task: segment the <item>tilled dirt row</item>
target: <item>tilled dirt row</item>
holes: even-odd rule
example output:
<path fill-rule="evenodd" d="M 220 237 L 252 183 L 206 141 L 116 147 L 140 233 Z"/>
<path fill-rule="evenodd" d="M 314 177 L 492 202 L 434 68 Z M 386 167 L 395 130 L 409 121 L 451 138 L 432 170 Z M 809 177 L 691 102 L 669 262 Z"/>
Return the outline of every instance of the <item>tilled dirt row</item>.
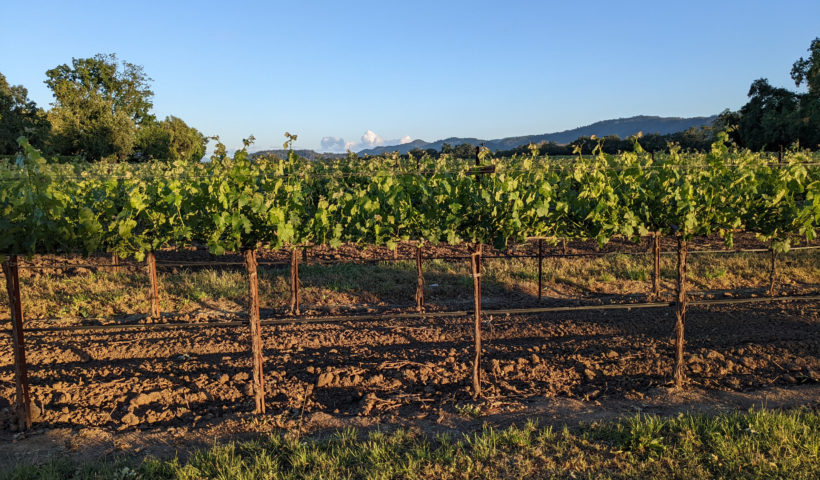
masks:
<path fill-rule="evenodd" d="M 187 329 L 115 332 L 32 332 L 28 337 L 29 372 L 39 423 L 50 426 L 105 426 L 118 429 L 139 426 L 187 425 L 252 409 L 248 328 L 203 327 Z M 271 414 L 295 418 L 317 410 L 343 416 L 363 416 L 393 413 L 409 416 L 424 416 L 468 402 L 472 338 L 470 319 L 462 319 L 278 326 L 263 329 L 267 399 Z M 485 323 L 484 389 L 490 399 L 524 401 L 560 396 L 587 400 L 621 398 L 639 401 L 648 391 L 667 384 L 672 367 L 674 313 L 669 309 L 496 317 Z M 692 386 L 709 389 L 742 391 L 820 382 L 820 305 L 794 302 L 748 306 L 692 308 L 687 325 L 687 353 Z M 14 397 L 13 369 L 9 338 L 0 343 L 0 405 L 3 428 L 10 429 L 9 406 Z"/>

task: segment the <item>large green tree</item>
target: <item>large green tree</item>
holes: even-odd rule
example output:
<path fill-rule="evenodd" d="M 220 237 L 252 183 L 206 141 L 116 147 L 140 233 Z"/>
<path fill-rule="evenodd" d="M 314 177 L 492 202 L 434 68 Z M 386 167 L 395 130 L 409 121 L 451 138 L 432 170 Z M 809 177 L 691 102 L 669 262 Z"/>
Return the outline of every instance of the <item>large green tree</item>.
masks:
<path fill-rule="evenodd" d="M 137 135 L 135 150 L 135 156 L 140 159 L 150 159 L 194 161 L 199 161 L 204 155 L 207 138 L 195 128 L 188 126 L 182 119 L 170 116 L 159 122 L 154 122 L 149 125 L 143 124 Z"/>
<path fill-rule="evenodd" d="M 805 84 L 808 92 L 800 93 L 773 86 L 765 79 L 760 79 L 753 82 L 749 91 L 749 101 L 736 113 L 724 112 L 718 123 L 738 127 L 733 134 L 733 139 L 743 146 L 755 150 L 776 150 L 797 142 L 802 146 L 815 149 L 820 147 L 820 38 L 816 38 L 810 43 L 808 59 L 802 57 L 794 63 L 790 73 L 797 87 Z"/>
<path fill-rule="evenodd" d="M 810 148 L 820 148 L 820 37 L 813 40 L 808 50 L 810 54 L 808 58 L 801 58 L 795 62 L 791 71 L 791 76 L 797 86 L 806 85 L 808 92 L 801 96 L 801 103 L 799 113 L 799 119 L 797 127 L 800 140 L 803 145 Z"/>
<path fill-rule="evenodd" d="M 0 155 L 9 155 L 18 151 L 17 137 L 26 136 L 31 144 L 38 148 L 42 148 L 50 129 L 50 125 L 43 110 L 28 98 L 28 90 L 21 85 L 10 85 L 4 75 L 0 72 Z"/>
<path fill-rule="evenodd" d="M 63 106 L 55 107 L 49 112 L 48 117 L 52 125 L 52 135 L 49 141 L 49 149 L 52 153 L 84 157 L 88 160 L 98 160 L 108 157 L 115 157 L 121 160 L 126 158 L 132 151 L 136 138 L 137 128 L 133 120 L 124 112 L 112 109 L 111 103 L 100 95 L 93 93 L 76 101 L 69 107 Z"/>
<path fill-rule="evenodd" d="M 809 95 L 820 96 L 820 36 L 812 41 L 808 50 L 810 54 L 808 58 L 800 57 L 793 65 L 791 72 L 791 76 L 795 83 L 798 87 L 805 83 L 808 89 Z"/>
<path fill-rule="evenodd" d="M 151 111 L 153 94 L 149 86 L 150 79 L 144 73 L 142 67 L 125 61 L 120 62 L 114 54 L 99 54 L 90 58 L 73 58 L 71 65 L 63 64 L 45 72 L 48 78 L 45 82 L 52 91 L 55 99 L 50 116 L 54 129 L 53 149 L 58 153 L 84 156 L 89 159 L 97 159 L 114 155 L 121 159 L 130 154 L 133 148 L 138 125 L 155 120 Z"/>
<path fill-rule="evenodd" d="M 744 139 L 745 146 L 754 150 L 768 149 L 773 150 L 788 146 L 798 139 L 797 122 L 800 99 L 797 94 L 786 89 L 774 87 L 765 79 L 757 79 L 751 86 L 748 94 L 749 102 L 740 109 L 739 136 Z"/>

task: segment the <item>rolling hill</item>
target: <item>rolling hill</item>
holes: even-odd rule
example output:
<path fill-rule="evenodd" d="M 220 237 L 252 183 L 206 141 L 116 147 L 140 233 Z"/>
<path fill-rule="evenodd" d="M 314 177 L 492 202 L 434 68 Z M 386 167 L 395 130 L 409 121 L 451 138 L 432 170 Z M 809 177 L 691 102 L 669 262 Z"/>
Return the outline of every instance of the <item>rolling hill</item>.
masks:
<path fill-rule="evenodd" d="M 600 137 L 612 135 L 616 135 L 621 138 L 626 138 L 641 132 L 645 134 L 655 133 L 663 135 L 683 131 L 693 127 L 707 126 L 712 124 L 718 116 L 714 115 L 707 117 L 694 117 L 686 118 L 676 117 L 638 116 L 600 121 L 593 124 L 559 132 L 505 138 L 488 140 L 475 138 L 452 137 L 432 142 L 417 140 L 402 145 L 382 146 L 357 152 L 361 155 L 377 155 L 397 151 L 403 154 L 416 148 L 440 150 L 444 143 L 454 146 L 466 143 L 477 145 L 483 143 L 492 151 L 507 150 L 531 143 L 554 142 L 560 144 L 569 143 L 580 137 L 595 135 Z"/>

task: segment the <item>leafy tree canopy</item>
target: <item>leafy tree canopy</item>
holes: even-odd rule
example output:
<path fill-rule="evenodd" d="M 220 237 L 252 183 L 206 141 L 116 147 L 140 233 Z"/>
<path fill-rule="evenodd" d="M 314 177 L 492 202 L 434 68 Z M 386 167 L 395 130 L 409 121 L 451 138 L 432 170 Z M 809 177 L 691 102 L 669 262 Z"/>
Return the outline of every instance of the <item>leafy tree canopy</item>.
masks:
<path fill-rule="evenodd" d="M 800 93 L 772 86 L 766 79 L 759 79 L 753 82 L 748 93 L 749 101 L 737 112 L 724 112 L 717 123 L 734 129 L 732 136 L 739 145 L 755 150 L 778 150 L 796 143 L 802 146 L 815 149 L 820 147 L 820 36 L 812 41 L 808 50 L 810 54 L 808 58 L 800 58 L 794 63 L 790 73 L 797 87 L 806 84 L 808 93 Z"/>
<path fill-rule="evenodd" d="M 808 86 L 809 95 L 820 96 L 820 36 L 812 41 L 809 48 L 810 55 L 807 59 L 802 57 L 794 63 L 791 72 L 791 76 L 797 87 L 804 83 Z"/>
<path fill-rule="evenodd" d="M 162 121 L 144 125 L 140 129 L 137 135 L 136 153 L 139 159 L 155 159 L 177 161 L 198 161 L 204 156 L 207 138 L 195 128 L 189 126 L 181 119 L 170 115 Z"/>
<path fill-rule="evenodd" d="M 752 83 L 748 94 L 749 102 L 740 109 L 741 116 L 739 127 L 741 137 L 745 139 L 745 146 L 754 150 L 767 149 L 774 149 L 791 144 L 796 138 L 797 119 L 799 106 L 799 98 L 797 94 L 786 89 L 774 87 L 765 79 L 759 79 Z"/>
<path fill-rule="evenodd" d="M 153 106 L 152 100 L 153 94 L 149 85 L 150 79 L 144 73 L 142 67 L 125 61 L 119 62 L 115 54 L 98 54 L 90 58 L 73 58 L 71 66 L 63 64 L 45 72 L 48 78 L 45 82 L 52 91 L 55 97 L 54 107 L 72 107 L 94 97 L 99 97 L 111 103 L 113 110 L 123 112 L 137 124 L 154 118 L 150 111 Z"/>
<path fill-rule="evenodd" d="M 18 151 L 17 137 L 26 136 L 34 147 L 42 148 L 50 130 L 50 126 L 43 110 L 28 98 L 28 91 L 21 85 L 10 85 L 4 75 L 0 72 L 0 155 L 9 155 Z"/>
<path fill-rule="evenodd" d="M 134 120 L 123 111 L 111 108 L 111 102 L 99 94 L 91 93 L 86 97 L 79 99 L 70 107 L 55 107 L 49 113 L 49 119 L 53 127 L 50 143 L 50 152 L 65 155 L 82 156 L 89 160 L 97 160 L 114 156 L 122 160 L 132 152 L 137 132 Z"/>

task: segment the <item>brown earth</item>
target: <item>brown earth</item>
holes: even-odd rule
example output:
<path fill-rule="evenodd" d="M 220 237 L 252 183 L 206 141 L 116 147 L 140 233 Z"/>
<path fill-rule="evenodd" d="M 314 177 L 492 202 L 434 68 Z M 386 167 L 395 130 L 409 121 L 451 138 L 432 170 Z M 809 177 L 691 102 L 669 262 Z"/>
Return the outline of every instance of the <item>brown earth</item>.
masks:
<path fill-rule="evenodd" d="M 252 407 L 248 328 L 202 326 L 183 329 L 104 332 L 31 332 L 27 338 L 30 379 L 39 429 L 101 427 L 108 432 L 150 429 L 188 428 L 226 418 L 249 418 Z M 367 419 L 386 417 L 438 420 L 458 413 L 460 405 L 470 403 L 469 380 L 472 333 L 469 319 L 458 319 L 275 326 L 263 329 L 268 414 L 259 420 L 267 425 L 293 429 L 318 415 L 328 415 L 327 425 L 368 424 Z M 671 309 L 569 313 L 492 318 L 484 325 L 484 402 L 480 404 L 482 414 L 490 415 L 523 409 L 532 404 L 577 401 L 591 406 L 625 401 L 638 408 L 669 386 L 673 346 L 671 338 L 674 315 Z M 816 303 L 794 302 L 787 303 L 691 308 L 687 325 L 687 356 L 691 381 L 688 388 L 697 392 L 759 392 L 768 389 L 817 385 L 820 380 L 820 307 Z M 14 396 L 10 341 L 0 343 L 0 398 L 5 440 L 12 439 L 9 406 Z M 816 389 L 806 402 L 820 401 Z"/>
<path fill-rule="evenodd" d="M 216 438 L 229 438 L 281 428 L 309 433 L 350 426 L 411 425 L 430 430 L 469 430 L 480 423 L 503 424 L 532 416 L 553 423 L 607 419 L 637 411 L 667 413 L 694 408 L 745 408 L 751 405 L 791 406 L 820 403 L 820 304 L 802 301 L 690 308 L 687 326 L 687 353 L 690 382 L 685 392 L 669 389 L 672 368 L 674 312 L 671 308 L 487 317 L 484 327 L 484 400 L 470 411 L 469 378 L 473 335 L 470 318 L 400 320 L 263 327 L 268 415 L 252 416 L 249 327 L 222 328 L 205 324 L 166 330 L 27 332 L 27 354 L 37 422 L 32 433 L 14 433 L 10 406 L 15 396 L 10 338 L 6 333 L 0 343 L 0 440 L 14 446 L 5 455 L 18 461 L 42 453 L 70 452 L 95 457 L 127 449 L 141 449 L 159 456 L 210 444 Z M 391 257 L 392 251 L 347 246 L 337 251 L 311 250 L 312 260 L 351 261 Z M 198 261 L 210 258 L 206 251 L 161 252 L 159 261 Z M 467 255 L 466 247 L 436 247 L 435 256 Z M 612 245 L 604 249 L 646 251 L 647 244 Z M 484 299 L 494 306 L 516 305 L 520 298 Z M 736 248 L 761 248 L 752 237 L 737 239 Z M 593 252 L 594 245 L 569 243 L 568 252 Z M 39 265 L 66 260 L 60 256 L 33 259 Z M 263 258 L 289 260 L 286 252 L 267 252 Z M 720 240 L 707 239 L 698 248 L 719 248 Z M 411 258 L 414 246 L 402 245 L 398 254 Z M 91 261 L 103 264 L 111 259 L 100 257 Z M 70 262 L 90 262 L 71 257 Z"/>

